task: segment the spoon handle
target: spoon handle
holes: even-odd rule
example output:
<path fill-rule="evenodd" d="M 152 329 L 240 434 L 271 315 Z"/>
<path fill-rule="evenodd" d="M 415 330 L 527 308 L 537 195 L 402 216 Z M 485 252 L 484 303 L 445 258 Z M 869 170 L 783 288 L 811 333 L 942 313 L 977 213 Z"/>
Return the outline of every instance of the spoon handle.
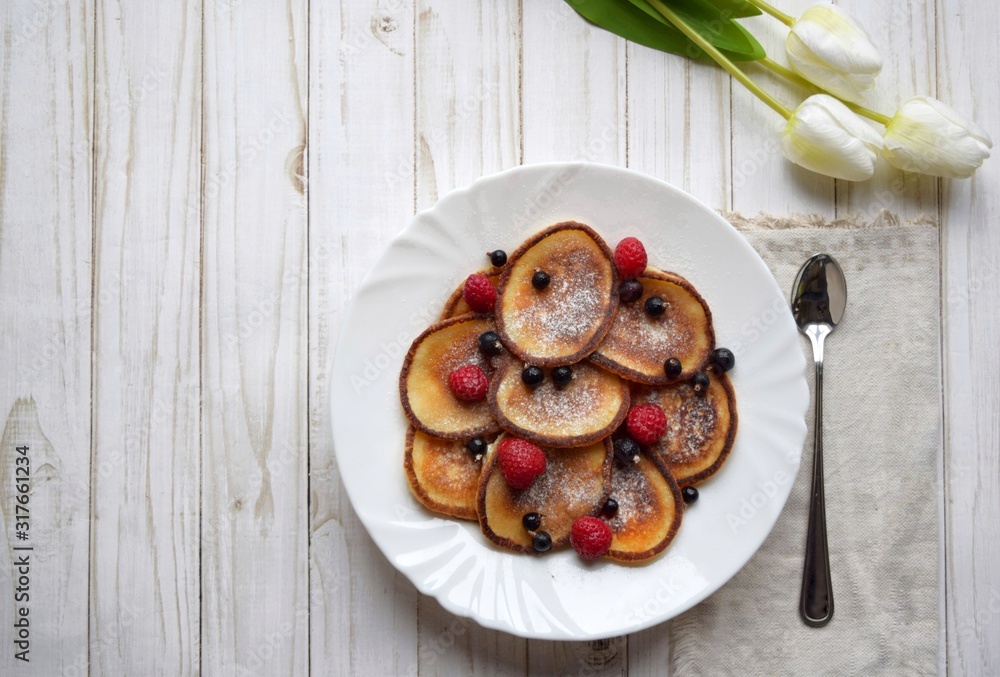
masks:
<path fill-rule="evenodd" d="M 810 508 L 800 602 L 800 614 L 806 624 L 813 627 L 821 627 L 827 624 L 833 616 L 834 606 L 827 537 L 823 467 L 822 423 L 823 383 L 823 340 L 828 332 L 828 327 L 826 332 L 820 331 L 809 335 L 813 342 L 816 370 L 815 391 L 814 457 Z"/>

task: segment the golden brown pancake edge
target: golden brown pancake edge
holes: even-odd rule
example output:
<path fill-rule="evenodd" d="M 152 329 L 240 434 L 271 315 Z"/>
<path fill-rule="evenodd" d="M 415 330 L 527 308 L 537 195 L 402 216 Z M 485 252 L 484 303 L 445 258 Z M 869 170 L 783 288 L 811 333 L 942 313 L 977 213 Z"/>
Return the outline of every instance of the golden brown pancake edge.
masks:
<path fill-rule="evenodd" d="M 619 302 L 618 288 L 619 278 L 612 251 L 603 238 L 591 226 L 571 220 L 557 223 L 544 229 L 532 236 L 518 247 L 509 257 L 501 273 L 498 288 L 498 298 L 495 319 L 497 330 L 505 347 L 526 362 L 539 367 L 547 367 L 571 364 L 578 362 L 594 351 L 611 328 Z M 611 281 L 611 293 L 605 315 L 593 337 L 572 354 L 551 358 L 528 355 L 507 332 L 502 315 L 499 311 L 502 298 L 511 274 L 520 258 L 531 248 L 551 235 L 565 230 L 579 230 L 592 239 L 610 263 Z"/>
<path fill-rule="evenodd" d="M 406 417 L 413 426 L 431 436 L 443 439 L 464 439 L 499 432 L 501 426 L 494 420 L 478 428 L 451 432 L 440 431 L 429 427 L 417 417 L 411 406 L 408 396 L 407 380 L 413 364 L 414 356 L 420 344 L 429 336 L 441 330 L 456 324 L 477 320 L 484 320 L 492 322 L 493 316 L 489 314 L 467 314 L 435 323 L 419 335 L 413 342 L 404 359 L 399 378 L 399 390 L 400 400 Z"/>
<path fill-rule="evenodd" d="M 646 278 L 672 283 L 684 289 L 701 305 L 705 314 L 709 348 L 702 360 L 694 366 L 684 366 L 684 371 L 675 379 L 669 380 L 661 368 L 653 375 L 630 368 L 600 353 L 600 344 L 587 359 L 628 380 L 647 385 L 665 385 L 686 380 L 705 368 L 709 361 L 716 342 L 712 313 L 707 303 L 694 286 L 685 278 L 674 273 L 661 271 L 647 267 L 646 271 L 639 279 Z"/>

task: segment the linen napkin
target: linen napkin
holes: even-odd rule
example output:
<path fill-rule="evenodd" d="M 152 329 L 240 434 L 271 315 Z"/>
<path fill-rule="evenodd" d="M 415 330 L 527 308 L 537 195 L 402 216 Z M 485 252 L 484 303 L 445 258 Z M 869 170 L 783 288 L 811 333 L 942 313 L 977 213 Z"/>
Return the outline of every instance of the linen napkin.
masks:
<path fill-rule="evenodd" d="M 724 214 L 745 235 L 771 269 L 782 289 L 788 291 L 801 264 L 813 253 L 828 252 L 842 265 L 848 285 L 848 303 L 843 322 L 827 340 L 824 377 L 824 452 L 827 517 L 835 607 L 834 619 L 824 628 L 809 628 L 800 621 L 798 610 L 812 465 L 812 411 L 800 470 L 783 513 L 762 548 L 732 580 L 702 604 L 672 621 L 670 631 L 672 675 L 680 677 L 728 675 L 928 675 L 937 673 L 939 636 L 938 590 L 941 435 L 939 244 L 937 227 L 926 219 L 903 224 L 885 211 L 870 223 L 854 220 L 828 222 L 816 217 L 746 219 L 734 214 Z M 801 346 L 808 357 L 810 389 L 813 385 L 811 347 L 803 336 Z"/>

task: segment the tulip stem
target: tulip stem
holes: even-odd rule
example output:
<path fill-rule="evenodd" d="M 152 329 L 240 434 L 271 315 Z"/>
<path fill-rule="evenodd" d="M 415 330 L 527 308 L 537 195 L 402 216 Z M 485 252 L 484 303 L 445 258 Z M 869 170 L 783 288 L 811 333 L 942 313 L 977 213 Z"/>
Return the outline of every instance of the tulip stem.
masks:
<path fill-rule="evenodd" d="M 788 26 L 792 26 L 795 22 L 795 18 L 762 0 L 749 0 L 750 3 Z"/>
<path fill-rule="evenodd" d="M 764 67 L 788 81 L 808 91 L 812 94 L 827 94 L 842 101 L 849 109 L 858 114 L 868 118 L 884 126 L 890 122 L 890 118 L 885 115 L 861 106 L 852 102 L 842 100 L 810 82 L 793 71 L 765 56 L 758 61 Z"/>
<path fill-rule="evenodd" d="M 660 0 L 648 0 L 649 4 L 659 13 L 704 51 L 724 69 L 762 101 L 785 118 L 789 119 L 792 115 L 791 111 L 764 90 L 752 80 L 719 50 Z"/>

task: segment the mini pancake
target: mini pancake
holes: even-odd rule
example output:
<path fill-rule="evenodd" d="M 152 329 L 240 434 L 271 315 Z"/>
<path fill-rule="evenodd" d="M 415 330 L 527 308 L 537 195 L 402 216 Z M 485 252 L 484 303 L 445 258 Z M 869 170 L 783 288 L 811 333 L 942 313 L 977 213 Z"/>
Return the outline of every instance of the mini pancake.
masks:
<path fill-rule="evenodd" d="M 476 510 L 478 487 L 484 460 L 475 460 L 466 448 L 464 440 L 445 440 L 432 437 L 409 426 L 406 439 L 405 468 L 412 493 L 424 506 L 433 511 L 461 519 L 478 520 Z M 496 435 L 490 435 L 483 440 L 490 444 Z"/>
<path fill-rule="evenodd" d="M 542 515 L 541 529 L 552 537 L 553 549 L 567 543 L 573 520 L 584 515 L 596 515 L 606 501 L 611 484 L 611 471 L 613 452 L 609 439 L 588 446 L 574 449 L 561 449 L 543 447 L 546 457 L 546 472 L 536 478 L 532 486 L 524 490 L 511 489 L 498 466 L 495 445 L 487 458 L 479 484 L 478 507 L 481 528 L 485 536 L 498 545 L 513 551 L 533 553 L 532 534 L 523 527 L 522 518 L 526 513 L 536 512 Z"/>
<path fill-rule="evenodd" d="M 440 319 L 443 320 L 463 315 L 472 312 L 471 308 L 467 304 L 463 297 L 464 280 L 450 296 L 444 306 Z M 500 269 L 495 267 L 491 267 L 478 272 L 489 278 L 495 287 L 498 283 L 500 274 Z"/>
<path fill-rule="evenodd" d="M 686 380 L 705 367 L 714 348 L 715 339 L 711 312 L 704 300 L 687 280 L 674 274 L 649 269 L 639 279 L 643 286 L 643 297 L 633 302 L 620 304 L 612 328 L 590 359 L 627 379 L 652 385 L 668 384 L 663 362 L 672 357 L 679 359 L 684 369 L 676 380 Z M 666 312 L 658 317 L 652 317 L 644 311 L 645 300 L 658 295 L 666 304 Z"/>
<path fill-rule="evenodd" d="M 499 296 L 495 310 L 497 329 L 505 346 L 524 361 L 539 366 L 555 366 L 575 363 L 593 351 L 610 329 L 618 303 L 617 272 L 612 260 L 612 253 L 604 241 L 588 226 L 571 221 L 557 224 L 532 237 L 511 255 L 500 277 Z M 540 291 L 532 286 L 532 277 L 538 270 L 550 275 L 550 284 Z"/>
<path fill-rule="evenodd" d="M 727 375 L 711 371 L 709 390 L 703 396 L 695 393 L 689 382 L 657 387 L 633 387 L 633 401 L 638 404 L 655 403 L 664 410 L 668 422 L 666 433 L 650 450 L 658 453 L 674 477 L 681 486 L 698 484 L 717 472 L 727 458 L 734 442 L 738 424 L 734 389 Z"/>
<path fill-rule="evenodd" d="M 565 386 L 555 386 L 549 370 L 541 383 L 533 388 L 524 384 L 521 378 L 523 363 L 507 358 L 500 365 L 492 381 L 487 398 L 492 413 L 503 430 L 539 444 L 563 447 L 581 446 L 606 437 L 621 424 L 627 414 L 630 398 L 629 385 L 616 375 L 595 365 L 585 362 L 572 365 L 573 377 Z"/>
<path fill-rule="evenodd" d="M 674 538 L 680 526 L 683 512 L 683 503 L 679 487 L 659 456 L 642 454 L 637 463 L 613 463 L 610 497 L 616 500 L 619 507 L 615 516 L 606 520 L 614 534 L 608 557 L 621 561 L 635 561 L 648 559 L 663 551 Z"/>
<path fill-rule="evenodd" d="M 485 357 L 478 348 L 478 335 L 494 328 L 490 315 L 469 314 L 434 324 L 415 339 L 406 356 L 400 376 L 399 386 L 401 399 L 405 414 L 414 427 L 432 436 L 444 439 L 466 439 L 499 431 L 499 427 L 493 418 L 487 401 L 465 402 L 458 399 L 451 391 L 448 380 L 452 371 L 466 365 L 479 365 L 489 377 L 494 371 L 493 359 Z"/>

